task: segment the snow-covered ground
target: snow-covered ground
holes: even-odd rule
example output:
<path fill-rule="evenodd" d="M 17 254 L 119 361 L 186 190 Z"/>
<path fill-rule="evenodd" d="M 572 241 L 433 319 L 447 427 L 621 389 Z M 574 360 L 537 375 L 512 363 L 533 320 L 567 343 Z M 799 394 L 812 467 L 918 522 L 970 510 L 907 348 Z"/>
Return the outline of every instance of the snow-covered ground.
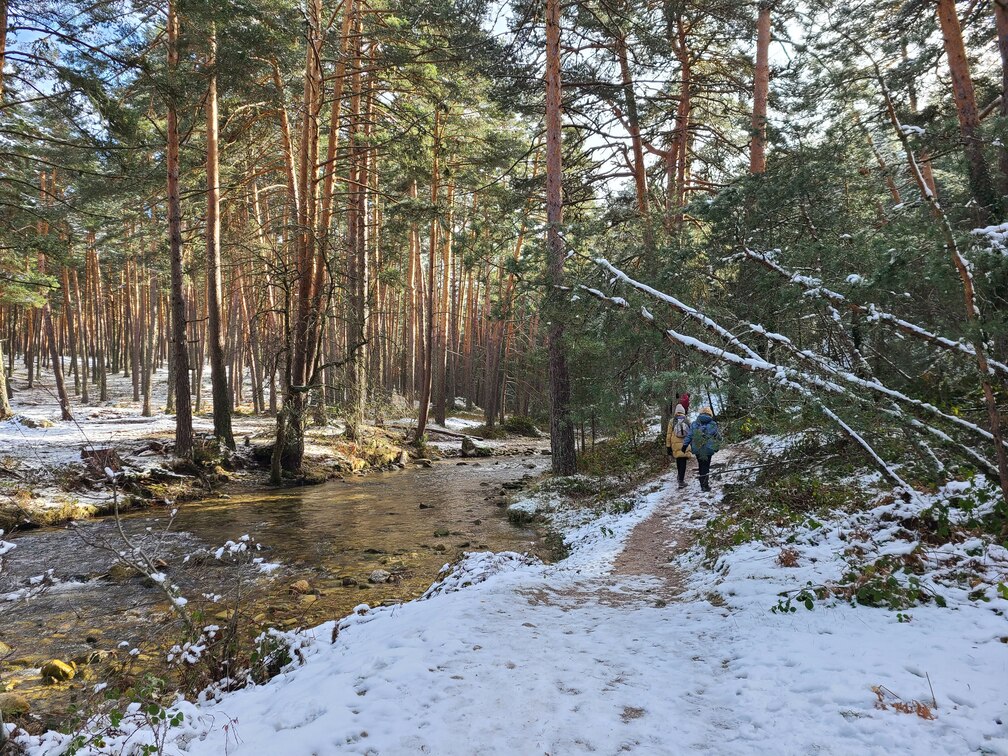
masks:
<path fill-rule="evenodd" d="M 547 566 L 518 554 L 471 554 L 420 600 L 392 607 L 365 608 L 342 620 L 333 643 L 333 621 L 298 636 L 305 659 L 264 685 L 248 688 L 201 705 L 179 702 L 183 723 L 168 732 L 165 751 L 174 754 L 523 754 L 618 753 L 808 754 L 975 753 L 1008 754 L 1008 600 L 993 589 L 984 601 L 968 600 L 964 591 L 944 590 L 948 608 L 926 605 L 902 612 L 851 606 L 842 600 L 816 601 L 813 609 L 773 613 L 781 591 L 834 580 L 842 569 L 850 531 L 866 523 L 842 516 L 800 534 L 794 543 L 798 567 L 781 567 L 776 560 L 780 546 L 744 543 L 707 568 L 697 547 L 667 556 L 686 577 L 670 601 L 661 570 L 645 569 L 634 575 L 613 567 L 642 529 L 662 527 L 691 536 L 722 503 L 717 497 L 701 497 L 694 482 L 681 496 L 668 476 L 641 489 L 630 512 L 572 524 L 565 534 L 573 552 L 564 562 Z M 1005 549 L 969 544 L 952 548 L 979 558 L 992 581 L 1007 568 Z M 126 725 L 107 740 L 109 752 L 119 753 L 124 743 L 150 742 L 154 732 Z M 69 736 L 51 733 L 39 739 L 20 739 L 30 754 L 59 753 Z M 869 518 L 895 514 L 901 504 L 882 504 Z"/>

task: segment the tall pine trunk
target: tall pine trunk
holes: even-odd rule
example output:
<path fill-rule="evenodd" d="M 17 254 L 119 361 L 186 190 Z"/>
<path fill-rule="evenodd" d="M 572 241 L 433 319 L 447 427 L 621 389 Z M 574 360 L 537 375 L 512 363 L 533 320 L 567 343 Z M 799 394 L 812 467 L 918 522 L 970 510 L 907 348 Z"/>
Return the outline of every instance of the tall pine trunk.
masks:
<path fill-rule="evenodd" d="M 766 169 L 765 144 L 766 140 L 767 105 L 769 89 L 769 68 L 768 57 L 770 38 L 770 16 L 771 8 L 769 2 L 761 2 L 759 6 L 757 25 L 757 43 L 752 117 L 751 121 L 750 174 L 763 174 Z"/>
<path fill-rule="evenodd" d="M 1003 119 L 1008 120 L 1008 0 L 994 0 L 995 24 L 1001 63 L 1001 71 L 1002 77 L 1000 113 Z M 1008 144 L 1003 144 L 999 149 L 999 166 L 1001 173 L 1001 195 L 1008 195 Z"/>
<path fill-rule="evenodd" d="M 184 293 L 184 279 L 179 178 L 179 151 L 180 143 L 177 107 L 177 85 L 176 74 L 179 58 L 178 47 L 179 21 L 173 0 L 169 0 L 167 29 L 169 84 L 167 124 L 167 215 L 169 239 L 171 278 L 172 349 L 173 355 L 174 400 L 176 420 L 175 439 L 175 455 L 180 458 L 190 458 L 192 454 L 193 440 L 189 360 L 187 337 L 187 311 Z"/>
<path fill-rule="evenodd" d="M 968 167 L 969 183 L 972 194 L 977 203 L 979 212 L 978 223 L 988 223 L 998 204 L 983 151 L 980 121 L 972 78 L 970 73 L 959 20 L 957 15 L 955 0 L 938 0 L 937 15 L 941 28 L 945 51 L 952 81 L 952 91 L 960 126 L 960 134 Z"/>
<path fill-rule="evenodd" d="M 563 303 L 562 289 L 563 279 L 564 242 L 560 232 L 563 219 L 562 178 L 562 106 L 560 64 L 560 0 L 546 0 L 546 36 L 545 113 L 546 135 L 547 287 L 545 306 L 549 319 L 547 342 L 548 346 L 551 443 L 553 473 L 560 475 L 573 474 L 576 470 L 576 457 L 574 431 L 570 413 L 570 385 L 564 340 Z"/>
<path fill-rule="evenodd" d="M 218 150 L 218 111 L 216 57 L 217 44 L 215 32 L 211 26 L 208 42 L 209 48 L 206 66 L 209 79 L 205 105 L 207 150 L 206 155 L 207 206 L 206 225 L 206 258 L 208 326 L 207 338 L 211 373 L 214 435 L 217 439 L 231 449 L 235 448 L 232 427 L 231 397 L 228 389 L 221 318 L 222 296 L 220 205 L 220 184 Z"/>

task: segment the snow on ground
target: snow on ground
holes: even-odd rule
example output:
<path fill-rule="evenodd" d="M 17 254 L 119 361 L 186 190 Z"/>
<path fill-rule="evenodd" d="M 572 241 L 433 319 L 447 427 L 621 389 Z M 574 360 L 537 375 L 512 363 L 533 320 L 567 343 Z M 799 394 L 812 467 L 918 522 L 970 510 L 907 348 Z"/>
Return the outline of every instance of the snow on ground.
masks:
<path fill-rule="evenodd" d="M 798 537 L 799 567 L 787 569 L 776 564 L 777 549 L 758 543 L 740 545 L 707 569 L 697 549 L 668 556 L 689 571 L 687 588 L 673 601 L 656 600 L 657 576 L 614 574 L 613 565 L 635 527 L 652 527 L 657 516 L 679 531 L 698 529 L 722 502 L 699 494 L 695 481 L 680 497 L 669 476 L 641 489 L 630 512 L 579 523 L 566 531 L 571 557 L 549 566 L 517 554 L 471 554 L 422 600 L 373 610 L 363 606 L 341 622 L 333 644 L 333 621 L 298 636 L 305 660 L 263 686 L 251 687 L 199 706 L 180 702 L 184 723 L 168 732 L 167 754 L 500 754 L 643 753 L 779 754 L 1008 753 L 1008 643 L 1007 600 L 995 592 L 987 602 L 971 602 L 960 592 L 946 590 L 948 607 L 918 606 L 901 623 L 898 612 L 852 606 L 842 601 L 817 603 L 812 611 L 773 613 L 779 592 L 835 578 L 841 568 L 842 532 L 855 524 L 837 519 Z M 21 741 L 30 754 L 57 753 L 69 736 L 51 733 L 39 739 Z M 893 709 L 894 698 L 925 703 L 934 720 Z M 153 732 L 124 727 L 132 743 L 149 742 Z M 990 547 L 982 557 L 1001 570 L 1005 555 Z M 108 738 L 109 748 L 118 753 L 125 736 Z M 876 685 L 889 708 L 876 708 Z"/>

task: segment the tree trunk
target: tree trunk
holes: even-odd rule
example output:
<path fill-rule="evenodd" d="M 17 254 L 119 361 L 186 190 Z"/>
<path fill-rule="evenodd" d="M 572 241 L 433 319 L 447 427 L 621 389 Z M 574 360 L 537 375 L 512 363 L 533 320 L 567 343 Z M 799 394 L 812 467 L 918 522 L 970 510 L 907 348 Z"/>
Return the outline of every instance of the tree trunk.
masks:
<path fill-rule="evenodd" d="M 284 400 L 287 424 L 282 459 L 284 470 L 300 472 L 303 458 L 313 350 L 319 313 L 313 311 L 315 296 L 316 243 L 314 225 L 316 204 L 315 193 L 322 77 L 321 62 L 321 0 L 313 0 L 307 4 L 308 20 L 303 97 L 304 116 L 302 120 L 296 191 L 295 269 L 298 283 L 293 341 Z"/>
<path fill-rule="evenodd" d="M 425 317 L 425 344 L 419 403 L 419 412 L 416 439 L 423 438 L 428 420 L 432 386 L 434 341 L 434 299 L 436 287 L 436 258 L 438 239 L 438 228 L 437 209 L 439 197 L 439 168 L 440 112 L 435 110 L 433 157 L 431 180 L 431 203 L 436 215 L 432 218 L 429 236 L 428 277 L 426 288 Z"/>
<path fill-rule="evenodd" d="M 167 188 L 168 224 L 171 276 L 171 299 L 175 410 L 176 416 L 175 453 L 178 458 L 190 458 L 192 454 L 193 440 L 186 310 L 186 302 L 184 294 L 181 212 L 179 188 L 179 149 L 180 143 L 176 99 L 177 95 L 175 75 L 179 59 L 178 46 L 179 20 L 175 10 L 175 0 L 169 0 L 167 28 L 168 62 L 170 81 L 167 121 Z"/>
<path fill-rule="evenodd" d="M 0 103 L 3 103 L 4 89 L 4 72 L 7 30 L 8 26 L 8 0 L 0 0 Z"/>
<path fill-rule="evenodd" d="M 1002 82 L 1000 111 L 1002 118 L 1008 121 L 1008 0 L 994 0 L 995 24 L 1001 63 Z M 1001 173 L 1001 195 L 1008 195 L 1008 144 L 1003 144 L 999 149 L 999 166 Z"/>
<path fill-rule="evenodd" d="M 7 375 L 3 365 L 4 360 L 2 339 L 0 339 L 0 420 L 8 419 L 13 414 L 9 399 Z"/>
<path fill-rule="evenodd" d="M 978 205 L 980 223 L 988 223 L 998 205 L 984 155 L 979 116 L 974 89 L 954 0 L 938 0 L 937 14 L 941 29 L 952 82 L 952 91 L 960 126 L 960 133 L 967 162 L 971 192 Z"/>
<path fill-rule="evenodd" d="M 629 65 L 628 53 L 625 36 L 618 35 L 616 41 L 626 113 L 626 120 L 631 139 L 633 158 L 632 168 L 638 212 L 642 218 L 646 218 L 648 211 L 648 201 L 644 155 L 638 111 L 631 69 Z M 650 248 L 650 235 L 646 232 L 646 246 Z"/>
<path fill-rule="evenodd" d="M 89 401 L 88 383 L 89 379 L 88 351 L 89 329 L 80 289 L 78 273 L 74 269 L 72 277 L 76 316 L 80 326 L 79 341 L 80 362 L 79 369 L 81 384 L 81 401 L 86 405 Z"/>
<path fill-rule="evenodd" d="M 560 475 L 573 474 L 576 470 L 576 456 L 573 424 L 570 415 L 570 386 L 564 341 L 563 304 L 562 294 L 564 249 L 561 227 L 563 221 L 562 188 L 562 106 L 560 64 L 560 0 L 546 0 L 546 33 L 545 116 L 546 132 L 547 288 L 545 304 L 549 319 L 548 346 L 551 442 L 553 473 Z"/>
<path fill-rule="evenodd" d="M 214 434 L 216 438 L 230 449 L 235 449 L 232 427 L 231 399 L 228 391 L 221 318 L 222 294 L 222 283 L 220 235 L 220 183 L 218 153 L 218 113 L 216 55 L 217 42 L 214 30 L 212 26 L 208 41 L 209 51 L 205 66 L 209 77 L 205 106 L 207 150 L 206 159 L 207 203 L 206 232 L 207 320 L 208 331 L 207 336 L 211 374 Z"/>
<path fill-rule="evenodd" d="M 759 6 L 757 26 L 757 42 L 753 107 L 751 123 L 750 160 L 750 174 L 763 174 L 766 169 L 766 160 L 765 156 L 766 136 L 767 106 L 769 87 L 769 70 L 768 55 L 770 39 L 771 9 L 769 2 L 761 2 Z"/>
<path fill-rule="evenodd" d="M 446 198 L 446 216 L 445 233 L 441 253 L 441 261 L 442 273 L 437 316 L 433 378 L 433 387 L 435 422 L 444 427 L 446 420 L 446 409 L 449 399 L 446 395 L 448 387 L 449 312 L 452 258 L 452 237 L 453 211 L 455 184 L 452 182 L 447 185 Z"/>
<path fill-rule="evenodd" d="M 156 278 L 150 274 L 147 286 L 147 294 L 146 298 L 147 304 L 148 320 L 146 336 L 146 349 L 143 370 L 142 389 L 143 401 L 142 416 L 147 417 L 152 416 L 152 382 L 155 363 L 156 345 L 155 325 L 159 317 L 160 303 L 160 295 L 156 289 Z"/>

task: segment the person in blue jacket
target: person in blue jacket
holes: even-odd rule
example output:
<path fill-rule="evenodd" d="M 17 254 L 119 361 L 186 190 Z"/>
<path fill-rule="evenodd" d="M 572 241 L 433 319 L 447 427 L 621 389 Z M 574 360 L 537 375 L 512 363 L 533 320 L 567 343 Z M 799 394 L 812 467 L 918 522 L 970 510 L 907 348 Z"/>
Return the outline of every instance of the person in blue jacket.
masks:
<path fill-rule="evenodd" d="M 699 479 L 702 491 L 706 492 L 710 491 L 709 480 L 709 473 L 712 456 L 720 449 L 722 438 L 719 427 L 713 416 L 713 410 L 709 407 L 704 407 L 700 409 L 697 419 L 691 424 L 688 435 L 683 439 L 682 448 L 683 453 L 692 446 L 692 451 L 698 462 L 699 470 Z"/>

